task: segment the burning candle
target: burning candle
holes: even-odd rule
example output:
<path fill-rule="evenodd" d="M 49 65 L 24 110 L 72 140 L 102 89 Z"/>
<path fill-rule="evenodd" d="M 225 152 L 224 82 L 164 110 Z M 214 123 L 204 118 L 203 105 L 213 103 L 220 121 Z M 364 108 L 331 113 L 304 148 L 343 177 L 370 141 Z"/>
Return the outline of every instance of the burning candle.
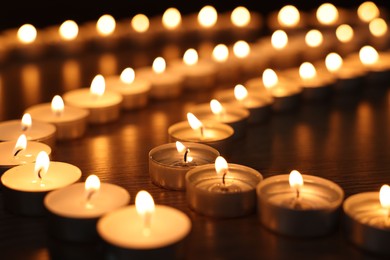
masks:
<path fill-rule="evenodd" d="M 135 72 L 132 68 L 126 68 L 121 72 L 120 76 L 112 76 L 106 77 L 106 83 L 107 89 L 120 93 L 123 97 L 122 108 L 128 110 L 141 108 L 146 106 L 148 102 L 148 99 L 151 87 L 151 84 L 148 80 L 136 77 Z"/>
<path fill-rule="evenodd" d="M 369 251 L 383 255 L 390 255 L 390 250 L 387 242 L 390 238 L 390 189 L 389 185 L 383 185 L 379 192 L 366 192 L 353 195 L 347 198 L 343 204 L 345 229 L 346 234 L 349 240 L 359 247 Z"/>
<path fill-rule="evenodd" d="M 344 198 L 344 193 L 340 186 L 326 179 L 309 175 L 301 175 L 298 171 L 294 170 L 288 175 L 278 175 L 267 178 L 257 186 L 258 205 L 259 219 L 262 224 L 269 229 L 277 233 L 295 237 L 311 237 L 322 236 L 327 234 L 334 230 L 338 219 L 338 210 Z"/>
<path fill-rule="evenodd" d="M 122 96 L 116 92 L 110 91 L 105 91 L 105 80 L 103 76 L 99 74 L 100 75 L 96 75 L 92 81 L 90 88 L 83 88 L 69 91 L 64 94 L 63 97 L 65 104 L 71 106 L 88 110 L 89 112 L 88 118 L 88 122 L 94 124 L 101 124 L 111 122 L 117 120 L 119 116 L 120 112 L 121 104 L 123 100 Z"/>
<path fill-rule="evenodd" d="M 326 26 L 330 26 L 334 25 L 339 22 L 339 12 L 338 10 L 333 4 L 329 3 L 323 3 L 317 8 L 316 13 L 316 17 L 319 24 L 319 25 Z"/>
<path fill-rule="evenodd" d="M 185 190 L 185 174 L 191 169 L 198 166 L 206 164 L 213 163 L 216 157 L 219 156 L 219 152 L 215 149 L 207 145 L 196 143 L 181 142 L 177 141 L 173 143 L 164 144 L 154 148 L 149 153 L 149 173 L 153 183 L 164 188 L 174 190 Z"/>
<path fill-rule="evenodd" d="M 330 49 L 331 45 L 328 36 L 328 41 L 324 41 L 324 36 L 322 32 L 316 29 L 313 29 L 308 31 L 305 35 L 305 43 L 307 48 L 303 48 L 302 51 L 302 59 L 305 61 L 309 61 L 313 62 L 323 58 Z"/>
<path fill-rule="evenodd" d="M 388 48 L 389 44 L 389 39 L 388 26 L 386 22 L 383 18 L 376 18 L 369 22 L 369 30 L 370 32 L 369 43 L 375 47 L 376 49 L 385 50 Z"/>
<path fill-rule="evenodd" d="M 191 230 L 191 221 L 184 213 L 174 208 L 162 205 L 155 205 L 152 197 L 147 191 L 139 191 L 136 196 L 135 205 L 125 207 L 112 211 L 101 218 L 97 224 L 97 229 L 98 233 L 103 240 L 110 245 L 108 254 L 112 256 L 119 256 L 127 258 L 141 258 L 145 259 L 156 258 L 164 258 L 169 259 L 176 258 L 184 240 Z"/>
<path fill-rule="evenodd" d="M 43 202 L 45 195 L 50 191 L 65 187 L 78 181 L 81 176 L 81 170 L 77 167 L 68 163 L 58 162 L 50 162 L 48 154 L 42 150 L 37 156 L 35 163 L 28 163 L 14 167 L 8 170 L 2 175 L 1 180 L 2 186 L 3 184 L 4 205 L 6 209 L 16 214 L 32 216 L 38 216 L 43 215 L 46 213 Z"/>
<path fill-rule="evenodd" d="M 71 139 L 78 138 L 84 135 L 86 128 L 89 111 L 85 109 L 75 107 L 65 106 L 61 96 L 57 95 L 52 98 L 51 103 L 47 103 L 35 105 L 27 109 L 26 112 L 30 114 L 33 120 L 41 122 L 49 123 L 55 125 L 56 129 L 56 140 L 66 140 Z"/>
<path fill-rule="evenodd" d="M 289 32 L 293 32 L 304 27 L 306 22 L 305 21 L 305 17 L 304 13 L 299 11 L 298 8 L 292 5 L 285 5 L 279 10 L 268 15 L 267 20 L 268 27 L 273 30 L 283 29 Z"/>
<path fill-rule="evenodd" d="M 368 72 L 367 79 L 368 82 L 373 82 L 384 83 L 386 84 L 389 80 L 390 60 L 390 56 L 386 53 L 379 53 L 374 47 L 367 45 L 361 48 L 359 52 L 359 58 L 361 62 Z"/>
<path fill-rule="evenodd" d="M 367 1 L 360 4 L 357 10 L 357 14 L 360 20 L 365 23 L 368 23 L 374 19 L 380 16 L 380 11 L 376 4 L 373 2 L 371 1 Z"/>
<path fill-rule="evenodd" d="M 25 113 L 21 120 L 11 120 L 5 121 L 0 123 L 0 141 L 8 141 L 17 140 L 21 134 L 25 134 L 28 141 L 36 141 L 45 143 L 51 147 L 55 147 L 56 137 L 56 127 L 51 124 L 42 122 L 32 121 L 31 114 Z"/>
<path fill-rule="evenodd" d="M 224 44 L 218 44 L 213 48 L 211 56 L 212 61 L 216 64 L 217 73 L 216 77 L 218 82 L 230 82 L 234 81 L 239 78 L 240 75 L 239 66 L 235 61 L 230 54 L 229 48 Z"/>
<path fill-rule="evenodd" d="M 255 210 L 256 204 L 256 196 L 255 191 L 256 185 L 262 181 L 263 177 L 259 172 L 246 166 L 235 164 L 228 164 L 224 158 L 220 156 L 216 158 L 214 164 L 201 166 L 193 169 L 186 174 L 187 200 L 189 207 L 198 213 L 203 215 L 220 218 L 225 218 L 238 217 L 250 214 Z"/>
<path fill-rule="evenodd" d="M 49 231 L 51 235 L 62 240 L 77 242 L 97 241 L 98 237 L 96 229 L 96 223 L 101 216 L 116 209 L 127 205 L 130 200 L 130 195 L 124 188 L 110 183 L 101 183 L 99 178 L 95 175 L 91 175 L 82 183 L 76 183 L 63 188 L 52 191 L 47 194 L 44 199 L 44 205 L 49 213 Z"/>
<path fill-rule="evenodd" d="M 348 24 L 342 24 L 337 27 L 336 32 L 336 36 L 339 43 L 334 46 L 337 48 L 338 53 L 340 53 L 344 56 L 345 56 L 353 52 L 357 51 L 359 47 L 363 44 L 364 39 L 365 38 L 359 35 L 361 34 L 355 34 L 353 28 Z"/>
<path fill-rule="evenodd" d="M 202 8 L 199 12 L 197 17 L 199 25 L 205 29 L 212 28 L 217 23 L 218 15 L 217 11 L 216 10 L 213 6 L 207 5 L 203 7 Z"/>

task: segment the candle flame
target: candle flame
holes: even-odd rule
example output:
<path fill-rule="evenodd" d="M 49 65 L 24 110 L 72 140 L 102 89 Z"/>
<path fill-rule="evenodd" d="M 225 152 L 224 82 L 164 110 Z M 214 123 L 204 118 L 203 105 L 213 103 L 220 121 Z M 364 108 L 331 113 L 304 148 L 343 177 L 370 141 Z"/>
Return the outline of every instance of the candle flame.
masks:
<path fill-rule="evenodd" d="M 371 46 L 365 46 L 361 48 L 359 52 L 359 57 L 361 61 L 364 65 L 370 65 L 374 64 L 378 61 L 379 57 L 379 55 L 377 51 Z"/>
<path fill-rule="evenodd" d="M 282 30 L 277 30 L 272 34 L 271 39 L 271 43 L 274 48 L 280 50 L 278 49 L 282 49 L 286 47 L 288 42 L 288 37 L 286 33 Z"/>
<path fill-rule="evenodd" d="M 278 83 L 278 77 L 275 71 L 271 69 L 268 68 L 263 72 L 262 77 L 263 85 L 268 89 L 275 87 Z"/>
<path fill-rule="evenodd" d="M 213 50 L 212 55 L 213 60 L 219 62 L 223 62 L 227 61 L 227 60 L 229 56 L 229 52 L 228 47 L 224 44 L 219 44 L 215 46 Z"/>
<path fill-rule="evenodd" d="M 135 77 L 135 73 L 134 69 L 130 68 L 125 68 L 122 72 L 120 76 L 121 81 L 126 84 L 130 84 L 134 82 Z"/>
<path fill-rule="evenodd" d="M 218 156 L 215 161 L 215 169 L 217 174 L 219 175 L 223 175 L 227 173 L 228 169 L 228 164 L 226 160 L 221 156 Z"/>
<path fill-rule="evenodd" d="M 335 23 L 338 19 L 339 18 L 339 14 L 337 9 L 333 4 L 329 3 L 324 3 L 318 7 L 316 14 L 317 19 L 321 24 L 326 25 L 331 25 Z"/>
<path fill-rule="evenodd" d="M 186 65 L 190 66 L 195 65 L 198 61 L 198 54 L 196 50 L 192 48 L 191 48 L 187 50 L 186 51 L 183 56 L 183 60 Z"/>
<path fill-rule="evenodd" d="M 17 140 L 17 141 L 13 150 L 13 155 L 15 156 L 20 152 L 26 149 L 27 145 L 27 138 L 25 134 L 21 134 Z"/>
<path fill-rule="evenodd" d="M 237 84 L 234 89 L 234 94 L 235 98 L 239 101 L 242 101 L 248 96 L 248 92 L 246 88 L 242 85 L 241 84 Z"/>
<path fill-rule="evenodd" d="M 390 210 L 390 186 L 388 185 L 382 185 L 381 189 L 380 190 L 379 195 L 380 203 L 383 208 L 388 209 Z"/>
<path fill-rule="evenodd" d="M 357 12 L 359 19 L 364 22 L 368 22 L 367 23 L 380 16 L 380 12 L 377 6 L 374 2 L 370 1 L 365 1 L 367 2 L 364 2 L 358 7 Z"/>
<path fill-rule="evenodd" d="M 381 18 L 374 18 L 369 24 L 369 29 L 372 35 L 379 37 L 383 36 L 387 33 L 388 29 L 388 28 L 387 24 L 385 20 Z"/>
<path fill-rule="evenodd" d="M 96 26 L 98 33 L 102 36 L 106 36 L 110 35 L 114 32 L 116 25 L 115 19 L 110 15 L 108 14 L 104 14 L 106 15 L 102 15 L 98 20 Z"/>
<path fill-rule="evenodd" d="M 176 141 L 176 148 L 179 153 L 181 153 L 185 151 L 186 150 L 186 146 L 179 141 Z"/>
<path fill-rule="evenodd" d="M 94 175 L 89 175 L 86 180 L 84 185 L 86 194 L 87 200 L 90 200 L 93 194 L 94 194 L 100 190 L 100 180 L 98 176 Z"/>
<path fill-rule="evenodd" d="M 76 22 L 72 20 L 67 20 L 63 22 L 59 28 L 59 34 L 62 39 L 67 41 L 72 40 L 73 40 L 77 37 L 79 30 L 78 26 Z"/>
<path fill-rule="evenodd" d="M 158 74 L 160 74 L 164 72 L 166 68 L 166 63 L 164 59 L 165 58 L 159 57 L 157 57 L 153 62 L 153 63 L 152 67 L 154 72 Z"/>
<path fill-rule="evenodd" d="M 287 5 L 280 9 L 280 10 L 278 13 L 278 21 L 280 25 L 288 27 L 293 27 L 297 25 L 299 23 L 300 19 L 300 15 L 299 11 L 295 6 L 291 5 Z"/>
<path fill-rule="evenodd" d="M 244 58 L 248 56 L 250 52 L 250 47 L 248 43 L 244 41 L 240 40 L 241 41 L 237 41 L 233 46 L 233 52 L 236 57 L 240 58 Z"/>
<path fill-rule="evenodd" d="M 101 74 L 97 74 L 92 81 L 90 88 L 90 93 L 94 96 L 95 96 L 99 97 L 103 95 L 105 91 L 105 81 L 104 77 Z"/>
<path fill-rule="evenodd" d="M 172 30 L 178 27 L 181 23 L 181 15 L 178 9 L 174 8 L 168 8 L 164 13 L 162 17 L 162 22 L 164 27 L 169 30 Z"/>
<path fill-rule="evenodd" d="M 342 67 L 343 61 L 342 57 L 339 54 L 335 53 L 330 53 L 326 56 L 325 60 L 325 64 L 328 70 L 328 71 L 332 72 L 336 72 L 337 71 Z"/>
<path fill-rule="evenodd" d="M 137 14 L 132 18 L 131 23 L 132 28 L 137 32 L 140 33 L 146 32 L 149 28 L 149 24 L 150 24 L 149 20 L 147 16 L 143 14 Z"/>
<path fill-rule="evenodd" d="M 208 28 L 213 27 L 216 23 L 218 18 L 218 14 L 216 10 L 213 6 L 207 5 L 200 10 L 197 17 L 198 21 L 199 24 L 203 27 Z"/>
<path fill-rule="evenodd" d="M 53 113 L 54 114 L 58 116 L 59 116 L 63 113 L 64 109 L 64 102 L 60 95 L 55 95 L 52 100 L 51 105 L 51 109 Z"/>
<path fill-rule="evenodd" d="M 48 154 L 44 151 L 40 151 L 42 152 L 39 152 L 36 158 L 36 160 L 34 170 L 36 176 L 41 180 L 43 179 L 47 172 L 49 167 L 50 161 Z"/>
<path fill-rule="evenodd" d="M 192 113 L 187 113 L 187 119 L 190 126 L 193 130 L 197 130 L 202 128 L 203 126 L 202 122 Z"/>
<path fill-rule="evenodd" d="M 323 37 L 322 33 L 319 30 L 313 29 L 309 31 L 308 31 L 305 37 L 305 41 L 308 46 L 313 47 L 317 47 L 321 45 L 323 41 Z"/>
<path fill-rule="evenodd" d="M 290 172 L 289 179 L 289 183 L 291 188 L 298 190 L 304 185 L 303 178 L 301 174 L 296 170 L 294 170 Z"/>
<path fill-rule="evenodd" d="M 192 162 L 193 158 L 192 157 L 188 155 L 190 151 L 186 146 L 179 141 L 176 141 L 176 148 L 179 153 L 183 153 L 183 152 L 185 153 L 184 158 L 184 162 L 187 163 Z"/>
<path fill-rule="evenodd" d="M 37 36 L 37 31 L 35 27 L 33 25 L 29 24 L 24 24 L 19 28 L 17 32 L 17 36 L 20 42 L 24 44 L 29 44 L 35 41 L 35 40 Z"/>
<path fill-rule="evenodd" d="M 305 62 L 301 64 L 299 68 L 299 74 L 301 78 L 301 79 L 305 80 L 309 80 L 315 78 L 317 73 L 315 68 L 313 64 L 309 62 Z"/>
<path fill-rule="evenodd" d="M 210 102 L 210 106 L 211 110 L 214 115 L 221 115 L 221 114 L 224 110 L 223 106 L 222 105 L 218 100 L 214 99 L 213 98 Z"/>
<path fill-rule="evenodd" d="M 343 25 L 338 26 L 336 30 L 336 36 L 339 41 L 345 43 L 349 42 L 353 39 L 354 35 L 354 33 L 353 29 L 350 25 L 346 24 L 341 24 Z"/>
<path fill-rule="evenodd" d="M 150 234 L 151 219 L 153 214 L 155 210 L 155 206 L 154 201 L 152 197 L 147 191 L 142 190 L 137 193 L 135 200 L 135 204 L 136 210 L 139 216 L 143 219 L 144 225 L 143 229 L 143 233 L 145 236 L 149 236 Z"/>
<path fill-rule="evenodd" d="M 233 10 L 231 14 L 230 19 L 233 24 L 234 25 L 238 27 L 243 27 L 247 26 L 250 22 L 251 18 L 251 15 L 249 11 L 246 7 L 240 6 L 238 6 Z"/>
<path fill-rule="evenodd" d="M 30 114 L 29 113 L 25 113 L 22 118 L 21 121 L 21 125 L 22 131 L 26 131 L 30 129 L 32 125 L 32 119 Z"/>

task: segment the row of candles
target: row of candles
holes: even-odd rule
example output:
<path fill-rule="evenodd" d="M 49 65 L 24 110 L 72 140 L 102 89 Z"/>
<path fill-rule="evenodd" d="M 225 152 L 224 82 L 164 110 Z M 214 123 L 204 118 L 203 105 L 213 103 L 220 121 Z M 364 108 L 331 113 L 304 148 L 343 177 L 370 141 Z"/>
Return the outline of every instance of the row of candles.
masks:
<path fill-rule="evenodd" d="M 344 201 L 344 192 L 337 184 L 325 179 L 292 171 L 290 175 L 279 175 L 264 179 L 259 172 L 243 165 L 229 164 L 221 155 L 228 154 L 231 141 L 244 135 L 247 123 L 261 123 L 272 109 L 278 111 L 290 109 L 299 103 L 299 96 L 303 93 L 306 98 L 320 98 L 326 96 L 335 81 L 328 81 L 331 75 L 341 75 L 342 57 L 333 52 L 326 58 L 327 76 L 320 80 L 313 64 L 308 62 L 302 63 L 300 68 L 280 72 L 280 76 L 272 69 L 264 70 L 261 79 L 255 78 L 242 85 L 217 94 L 222 103 L 215 99 L 209 104 L 200 104 L 187 114 L 187 120 L 171 126 L 168 131 L 171 142 L 152 149 L 149 155 L 149 171 L 152 182 L 163 188 L 175 190 L 186 190 L 189 205 L 194 211 L 207 216 L 223 218 L 244 216 L 253 212 L 257 206 L 260 222 L 275 232 L 292 236 L 310 237 L 328 234 L 337 223 L 339 209 L 342 203 L 351 240 L 366 249 L 388 254 L 385 242 L 389 235 L 390 188 L 385 184 L 379 192 L 355 194 Z M 178 243 L 190 233 L 191 223 L 187 216 L 179 211 L 163 205 L 154 205 L 149 194 L 142 191 L 137 196 L 135 206 L 127 206 L 131 197 L 123 188 L 107 183 L 100 183 L 96 176 L 90 176 L 85 184 L 77 183 L 81 176 L 81 171 L 75 166 L 60 162 L 50 162 L 49 157 L 56 141 L 78 138 L 84 134 L 88 123 L 99 124 L 115 121 L 119 117 L 121 108 L 130 109 L 145 107 L 149 97 L 157 99 L 167 99 L 179 97 L 182 87 L 210 89 L 213 85 L 210 75 L 200 77 L 194 69 L 184 69 L 183 74 L 165 74 L 165 60 L 160 57 L 155 59 L 154 68 L 144 68 L 136 73 L 130 68 L 123 71 L 123 75 L 105 79 L 102 75 L 97 75 L 92 82 L 90 89 L 77 89 L 64 94 L 65 103 L 60 96 L 55 96 L 50 104 L 40 104 L 27 109 L 21 125 L 18 119 L 0 123 L 2 136 L 0 146 L 2 153 L 8 155 L 1 164 L 4 173 L 1 179 L 6 207 L 13 212 L 26 215 L 40 215 L 49 210 L 54 235 L 66 240 L 79 241 L 94 239 L 99 235 L 107 242 L 118 247 L 129 249 L 130 254 L 145 254 L 144 248 L 154 250 Z M 364 46 L 357 57 L 351 56 L 346 63 L 352 66 L 345 69 L 351 76 L 338 79 L 338 88 L 355 88 L 370 71 L 371 79 L 387 80 L 388 64 L 371 46 Z M 370 240 L 365 241 L 358 240 L 356 233 L 362 228 Z M 292 80 L 297 73 L 301 71 L 299 80 Z M 185 77 L 195 77 L 183 84 Z M 339 66 L 330 66 L 336 61 Z M 15 142 L 20 133 L 24 134 Z M 126 221 L 130 216 L 133 222 Z"/>

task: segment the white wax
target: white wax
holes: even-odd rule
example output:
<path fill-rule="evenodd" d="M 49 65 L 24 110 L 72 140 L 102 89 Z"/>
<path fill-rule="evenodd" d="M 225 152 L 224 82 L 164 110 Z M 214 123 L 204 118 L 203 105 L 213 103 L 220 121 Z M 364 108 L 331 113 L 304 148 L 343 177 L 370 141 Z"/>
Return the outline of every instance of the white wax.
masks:
<path fill-rule="evenodd" d="M 57 125 L 63 123 L 69 123 L 80 120 L 87 117 L 89 113 L 88 110 L 79 108 L 77 107 L 65 106 L 63 111 L 60 115 L 56 115 L 52 112 L 51 107 L 51 103 L 45 103 L 43 104 L 39 104 L 31 107 L 26 110 L 26 113 L 30 113 L 31 117 L 35 120 L 43 122 L 50 123 Z"/>
<path fill-rule="evenodd" d="M 135 71 L 135 73 L 138 77 L 146 80 L 150 80 L 152 84 L 152 88 L 160 87 L 163 88 L 168 88 L 173 85 L 181 84 L 183 80 L 183 76 L 170 69 L 167 69 L 163 72 L 159 74 L 154 72 L 152 68 L 153 67 L 145 67 L 139 69 Z"/>
<path fill-rule="evenodd" d="M 66 187 L 51 192 L 45 197 L 44 202 L 46 208 L 53 213 L 60 216 L 70 218 L 96 218 L 117 208 L 127 205 L 130 200 L 130 194 L 123 188 L 113 184 L 105 183 L 101 183 L 99 191 L 92 195 L 89 201 L 86 200 L 85 182 L 81 183 L 76 183 Z"/>
<path fill-rule="evenodd" d="M 120 94 L 110 91 L 105 91 L 102 96 L 96 96 L 91 94 L 89 88 L 82 88 L 66 92 L 63 96 L 64 100 L 68 105 L 81 108 L 90 109 L 105 108 L 114 106 L 120 104 L 122 101 L 122 97 Z"/>
<path fill-rule="evenodd" d="M 42 140 L 54 136 L 57 128 L 53 125 L 48 123 L 40 122 L 33 120 L 31 128 L 26 131 L 22 131 L 21 122 L 20 120 L 11 120 L 5 121 L 0 123 L 0 140 L 3 141 L 17 140 L 21 134 L 25 134 L 28 140 Z"/>
<path fill-rule="evenodd" d="M 143 219 L 138 214 L 134 205 L 116 210 L 109 213 L 104 216 L 98 221 L 97 228 L 99 234 L 104 240 L 113 245 L 127 249 L 138 250 L 155 249 L 165 247 L 177 243 L 187 236 L 191 229 L 191 221 L 185 214 L 178 210 L 167 206 L 159 205 L 155 205 L 155 211 L 151 217 L 150 236 L 145 236 L 143 231 L 144 227 Z"/>
<path fill-rule="evenodd" d="M 39 179 L 34 172 L 35 163 L 30 163 L 23 165 L 17 166 L 8 170 L 2 175 L 1 180 L 2 184 L 10 189 L 26 192 L 45 192 L 64 187 L 78 181 L 81 176 L 81 170 L 77 167 L 73 165 L 67 163 L 59 162 L 51 162 L 47 173 L 43 176 L 42 183 Z"/>
<path fill-rule="evenodd" d="M 148 80 L 136 78 L 132 83 L 126 83 L 121 80 L 119 76 L 108 76 L 110 77 L 106 77 L 106 88 L 113 91 L 117 92 L 125 96 L 130 95 L 135 95 L 147 92 L 151 89 L 151 84 Z"/>
<path fill-rule="evenodd" d="M 35 162 L 37 156 L 39 152 L 44 151 L 50 156 L 51 152 L 51 148 L 47 145 L 43 143 L 39 142 L 32 141 L 28 141 L 26 149 L 21 151 L 14 157 L 13 150 L 17 141 L 9 141 L 5 142 L 0 142 L 0 167 L 8 167 L 23 164 Z"/>

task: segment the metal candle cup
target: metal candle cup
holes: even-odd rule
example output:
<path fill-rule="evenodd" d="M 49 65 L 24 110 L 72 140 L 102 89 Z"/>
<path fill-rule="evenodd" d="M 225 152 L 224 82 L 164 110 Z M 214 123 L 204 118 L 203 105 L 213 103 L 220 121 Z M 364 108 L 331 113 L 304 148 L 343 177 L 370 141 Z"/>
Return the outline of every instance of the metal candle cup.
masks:
<path fill-rule="evenodd" d="M 164 144 L 154 148 L 149 153 L 149 173 L 153 183 L 164 188 L 174 190 L 185 190 L 185 175 L 190 170 L 201 165 L 213 163 L 218 156 L 220 155 L 218 151 L 210 146 L 198 143 L 192 143 L 184 142 L 183 145 L 190 151 L 189 154 L 193 160 L 190 162 L 185 162 L 183 159 L 183 153 L 178 152 L 175 143 Z"/>
<path fill-rule="evenodd" d="M 189 207 L 200 214 L 218 218 L 230 218 L 244 216 L 253 213 L 256 207 L 256 194 L 255 190 L 258 183 L 262 181 L 263 177 L 259 172 L 246 166 L 235 164 L 228 164 L 228 170 L 225 185 L 222 180 L 222 177 L 217 175 L 214 164 L 197 167 L 189 171 L 186 176 L 186 188 L 187 200 Z"/>
<path fill-rule="evenodd" d="M 299 192 L 299 198 L 297 198 L 295 190 L 290 187 L 289 180 L 289 175 L 279 175 L 267 178 L 257 186 L 258 208 L 258 214 L 260 222 L 269 229 L 277 233 L 293 237 L 316 237 L 325 235 L 333 231 L 337 223 L 339 216 L 339 209 L 344 197 L 344 192 L 338 185 L 328 180 L 319 177 L 307 175 L 302 175 L 304 183 Z"/>

